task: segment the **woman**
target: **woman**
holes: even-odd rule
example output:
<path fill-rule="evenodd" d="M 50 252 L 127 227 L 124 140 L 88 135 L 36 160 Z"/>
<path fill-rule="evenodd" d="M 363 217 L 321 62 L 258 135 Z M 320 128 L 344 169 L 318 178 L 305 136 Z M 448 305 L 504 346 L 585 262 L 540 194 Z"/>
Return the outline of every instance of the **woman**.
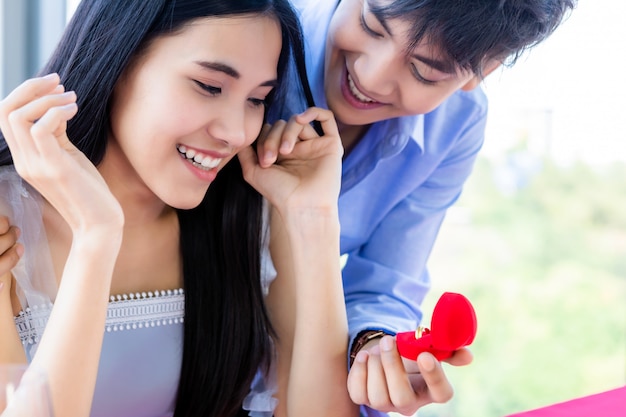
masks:
<path fill-rule="evenodd" d="M 1 151 L 4 214 L 22 231 L 25 253 L 13 273 L 17 283 L 5 280 L 3 294 L 10 288 L 18 326 L 30 362 L 47 372 L 56 416 L 232 416 L 244 408 L 252 415 L 351 415 L 357 412 L 346 394 L 345 342 L 347 330 L 338 265 L 338 223 L 336 206 L 342 149 L 330 111 L 312 108 L 286 122 L 284 134 L 300 139 L 292 152 L 270 168 L 261 169 L 250 146 L 260 132 L 265 116 L 265 106 L 284 93 L 283 76 L 292 56 L 304 81 L 298 23 L 286 1 L 82 1 L 51 60 L 42 72 L 47 76 L 26 81 L 0 104 L 0 125 L 8 146 Z M 264 304 L 272 274 L 261 276 L 262 197 L 251 185 L 266 197 L 271 225 L 271 250 L 281 255 L 275 263 L 277 274 Z M 325 133 L 320 136 L 308 123 L 320 121 Z"/>

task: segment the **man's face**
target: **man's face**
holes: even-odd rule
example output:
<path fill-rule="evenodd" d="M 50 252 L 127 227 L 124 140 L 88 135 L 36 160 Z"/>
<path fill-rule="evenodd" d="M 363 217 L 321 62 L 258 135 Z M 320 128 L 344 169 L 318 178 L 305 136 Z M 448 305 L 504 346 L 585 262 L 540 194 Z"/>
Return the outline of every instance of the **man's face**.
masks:
<path fill-rule="evenodd" d="M 385 119 L 430 112 L 458 89 L 471 89 L 478 86 L 480 79 L 470 72 L 462 72 L 453 65 L 445 65 L 437 48 L 423 40 L 409 51 L 411 23 L 400 19 L 380 21 L 370 10 L 369 4 L 375 0 L 341 0 L 331 20 L 327 37 L 325 63 L 325 93 L 329 107 L 340 122 L 346 125 L 366 125 Z M 378 4 L 394 0 L 377 0 Z"/>

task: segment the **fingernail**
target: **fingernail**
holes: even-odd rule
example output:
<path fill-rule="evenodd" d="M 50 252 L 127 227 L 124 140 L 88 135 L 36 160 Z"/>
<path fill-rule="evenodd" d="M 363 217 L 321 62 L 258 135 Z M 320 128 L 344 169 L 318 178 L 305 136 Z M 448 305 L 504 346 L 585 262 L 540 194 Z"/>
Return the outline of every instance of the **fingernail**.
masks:
<path fill-rule="evenodd" d="M 54 79 L 58 77 L 58 74 L 56 73 L 51 73 L 42 77 L 42 79 L 49 80 Z"/>
<path fill-rule="evenodd" d="M 418 358 L 419 364 L 422 369 L 429 372 L 434 370 L 436 366 L 435 360 L 433 356 L 429 354 L 420 354 Z"/>
<path fill-rule="evenodd" d="M 288 142 L 283 142 L 280 147 L 280 151 L 283 152 L 288 152 L 290 150 L 290 146 Z"/>
<path fill-rule="evenodd" d="M 390 336 L 384 336 L 380 341 L 380 346 L 382 351 L 388 352 L 392 350 L 393 348 L 393 338 Z"/>
<path fill-rule="evenodd" d="M 3 290 L 4 286 L 4 282 L 0 282 L 0 292 Z"/>
<path fill-rule="evenodd" d="M 263 160 L 264 164 L 268 164 L 270 160 L 271 161 L 272 161 L 274 157 L 274 153 L 271 151 L 266 151 L 264 155 L 264 156 Z"/>
<path fill-rule="evenodd" d="M 18 244 L 16 247 L 16 252 L 20 258 L 24 253 L 24 247 L 22 245 Z"/>

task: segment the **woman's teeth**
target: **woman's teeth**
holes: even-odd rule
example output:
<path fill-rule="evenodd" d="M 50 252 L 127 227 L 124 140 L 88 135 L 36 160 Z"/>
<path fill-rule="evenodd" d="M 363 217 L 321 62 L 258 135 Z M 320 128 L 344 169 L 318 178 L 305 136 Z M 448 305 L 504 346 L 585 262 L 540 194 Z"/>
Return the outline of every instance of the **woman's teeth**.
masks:
<path fill-rule="evenodd" d="M 367 103 L 371 103 L 376 101 L 366 96 L 359 91 L 356 86 L 349 72 L 347 76 L 348 80 L 349 88 L 351 92 L 358 100 Z"/>
<path fill-rule="evenodd" d="M 207 170 L 207 171 L 217 167 L 223 159 L 219 158 L 213 158 L 202 154 L 192 149 L 188 149 L 182 145 L 178 145 L 177 148 L 178 152 L 182 155 L 195 166 L 201 169 Z"/>

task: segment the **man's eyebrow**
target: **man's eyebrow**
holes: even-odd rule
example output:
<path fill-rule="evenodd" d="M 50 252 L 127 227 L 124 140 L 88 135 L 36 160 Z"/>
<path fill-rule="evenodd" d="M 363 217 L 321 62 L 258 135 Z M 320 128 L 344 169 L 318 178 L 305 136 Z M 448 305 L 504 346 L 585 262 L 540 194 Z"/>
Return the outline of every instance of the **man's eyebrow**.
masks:
<path fill-rule="evenodd" d="M 230 65 L 219 62 L 201 61 L 195 61 L 195 64 L 205 69 L 212 71 L 216 71 L 221 72 L 235 79 L 240 79 L 240 73 Z M 259 85 L 263 86 L 276 87 L 278 84 L 278 80 L 274 79 L 263 82 Z"/>
<path fill-rule="evenodd" d="M 416 59 L 437 70 L 444 73 L 449 74 L 456 74 L 457 70 L 456 66 L 452 63 L 447 61 L 442 61 L 429 58 L 422 56 L 418 54 L 412 54 L 411 56 Z"/>

